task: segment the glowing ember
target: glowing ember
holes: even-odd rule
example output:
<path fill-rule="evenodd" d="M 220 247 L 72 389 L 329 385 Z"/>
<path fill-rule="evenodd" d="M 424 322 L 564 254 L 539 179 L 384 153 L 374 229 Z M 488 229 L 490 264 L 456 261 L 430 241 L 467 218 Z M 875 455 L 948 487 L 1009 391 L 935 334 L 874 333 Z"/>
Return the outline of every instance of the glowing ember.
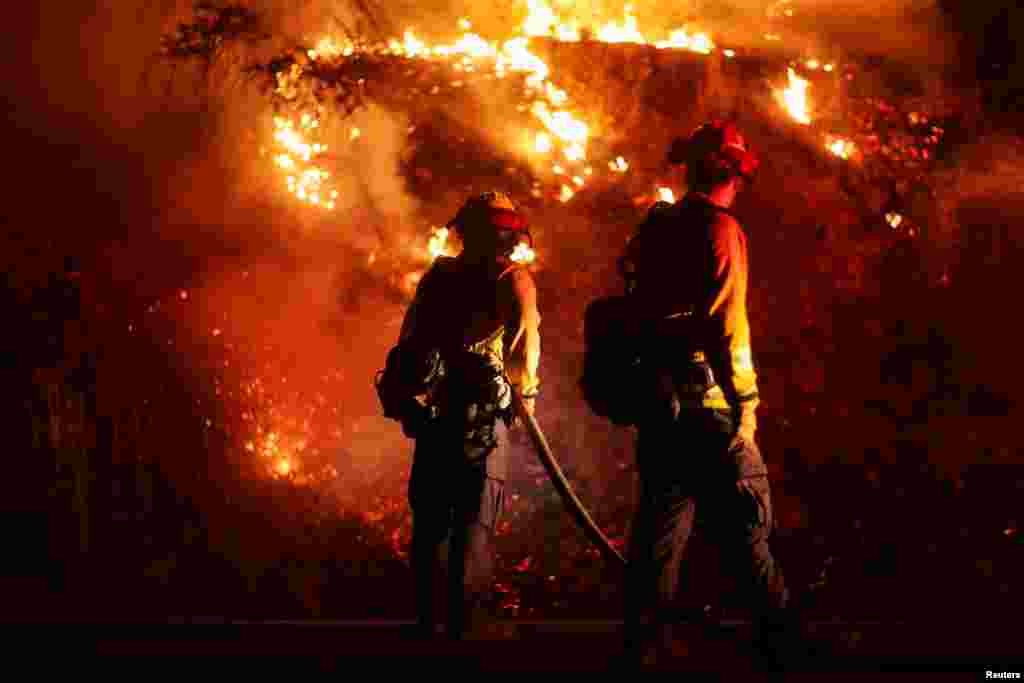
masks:
<path fill-rule="evenodd" d="M 532 263 L 536 257 L 536 252 L 525 243 L 518 243 L 509 257 L 513 262 L 527 264 Z"/>
<path fill-rule="evenodd" d="M 575 192 L 567 185 L 562 185 L 559 196 L 559 200 L 564 203 L 569 201 L 575 196 Z"/>
<path fill-rule="evenodd" d="M 799 77 L 793 69 L 789 67 L 788 72 L 789 86 L 777 94 L 792 118 L 799 123 L 806 125 L 810 124 L 811 120 L 808 110 L 808 103 L 807 90 L 809 85 L 808 81 Z"/>
<path fill-rule="evenodd" d="M 903 217 L 901 214 L 894 212 L 886 213 L 885 218 L 887 222 L 891 228 L 896 229 L 903 223 Z"/>
<path fill-rule="evenodd" d="M 808 69 L 813 70 L 818 70 L 821 65 L 819 61 L 815 59 L 809 59 L 805 64 Z"/>
<path fill-rule="evenodd" d="M 831 153 L 843 159 L 849 159 L 851 154 L 855 151 L 856 148 L 853 142 L 847 139 L 829 135 L 826 139 L 826 147 Z"/>
<path fill-rule="evenodd" d="M 629 165 L 623 157 L 619 156 L 613 161 L 609 163 L 609 168 L 615 172 L 624 173 L 629 167 Z"/>
<path fill-rule="evenodd" d="M 658 200 L 670 203 L 675 203 L 675 195 L 673 191 L 669 188 L 665 187 L 659 187 L 657 190 L 657 196 Z"/>
<path fill-rule="evenodd" d="M 316 47 L 306 52 L 310 59 L 317 60 L 319 59 L 328 60 L 351 55 L 355 50 L 354 46 L 350 41 L 336 42 L 333 38 L 327 37 L 319 41 Z"/>
<path fill-rule="evenodd" d="M 274 161 L 281 169 L 294 172 L 286 177 L 288 191 L 302 201 L 332 210 L 335 202 L 320 200 L 328 191 L 324 183 L 331 174 L 315 164 L 314 158 L 326 152 L 328 146 L 317 143 L 308 143 L 303 135 L 318 128 L 318 122 L 308 114 L 304 114 L 297 125 L 293 120 L 278 116 L 274 118 L 275 131 L 274 140 L 282 148 L 282 152 L 274 156 Z M 331 192 L 332 197 L 337 197 L 336 192 Z"/>
<path fill-rule="evenodd" d="M 728 58 L 732 58 L 735 57 L 736 53 L 734 50 L 730 49 L 724 49 L 723 52 L 724 56 Z"/>

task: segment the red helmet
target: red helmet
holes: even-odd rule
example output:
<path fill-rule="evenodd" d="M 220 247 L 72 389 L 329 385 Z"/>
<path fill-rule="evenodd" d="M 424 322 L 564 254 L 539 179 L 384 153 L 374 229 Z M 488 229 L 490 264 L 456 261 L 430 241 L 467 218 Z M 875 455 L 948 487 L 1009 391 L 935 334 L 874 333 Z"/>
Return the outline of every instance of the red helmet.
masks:
<path fill-rule="evenodd" d="M 677 138 L 672 142 L 668 154 L 669 162 L 675 164 L 689 164 L 699 161 L 706 161 L 750 180 L 760 165 L 757 155 L 747 144 L 744 137 L 734 122 L 719 120 L 715 120 L 698 127 L 687 139 Z"/>
<path fill-rule="evenodd" d="M 499 192 L 486 192 L 468 200 L 447 225 L 459 233 L 464 242 L 476 241 L 480 245 L 500 251 L 509 250 L 524 238 L 533 246 L 527 218 L 518 210 L 506 194 Z"/>

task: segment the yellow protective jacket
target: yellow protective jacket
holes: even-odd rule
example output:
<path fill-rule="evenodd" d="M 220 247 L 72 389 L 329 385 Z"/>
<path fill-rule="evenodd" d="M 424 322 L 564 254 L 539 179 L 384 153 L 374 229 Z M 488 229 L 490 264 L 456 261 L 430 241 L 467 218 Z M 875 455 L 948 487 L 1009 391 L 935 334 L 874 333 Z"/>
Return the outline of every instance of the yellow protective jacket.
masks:
<path fill-rule="evenodd" d="M 710 203 L 705 195 L 692 193 L 680 202 L 659 211 L 644 224 L 627 247 L 624 262 L 633 273 L 635 295 L 641 317 L 670 340 L 669 353 L 678 354 L 677 360 L 706 360 L 713 370 L 718 386 L 703 394 L 702 403 L 705 408 L 731 411 L 746 426 L 756 429 L 756 410 L 759 402 L 756 373 L 753 362 L 747 308 L 748 254 L 746 237 L 736 217 Z M 672 329 L 686 331 L 676 341 L 672 336 Z"/>

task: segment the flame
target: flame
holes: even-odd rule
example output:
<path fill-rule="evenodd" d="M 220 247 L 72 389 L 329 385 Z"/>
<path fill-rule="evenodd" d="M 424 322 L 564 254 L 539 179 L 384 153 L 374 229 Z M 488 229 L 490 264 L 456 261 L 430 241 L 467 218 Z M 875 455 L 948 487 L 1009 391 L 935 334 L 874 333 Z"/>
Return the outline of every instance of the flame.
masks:
<path fill-rule="evenodd" d="M 799 77 L 791 66 L 788 71 L 789 86 L 777 94 L 792 118 L 799 123 L 806 125 L 810 124 L 811 120 L 808 110 L 808 100 L 807 91 L 809 84 L 807 80 Z"/>
<path fill-rule="evenodd" d="M 545 101 L 537 101 L 530 110 L 546 127 L 552 133 L 559 139 L 568 144 L 569 148 L 576 148 L 581 151 L 589 136 L 589 127 L 566 111 L 562 110 L 552 112 Z M 572 158 L 567 154 L 567 158 Z"/>
<path fill-rule="evenodd" d="M 470 31 L 472 24 L 465 16 L 456 22 L 462 34 L 454 43 L 447 45 L 430 45 L 409 29 L 399 38 L 388 41 L 385 52 L 406 58 L 445 60 L 457 71 L 471 71 L 488 67 L 498 79 L 510 72 L 525 73 L 526 95 L 531 104 L 520 107 L 532 115 L 543 129 L 534 136 L 530 153 L 549 157 L 552 165 L 568 164 L 567 173 L 577 188 L 582 188 L 594 171 L 587 164 L 587 145 L 593 132 L 588 124 L 571 111 L 568 94 L 550 80 L 550 66 L 528 48 L 530 37 L 547 37 L 562 41 L 579 41 L 581 37 L 579 22 L 574 18 L 565 19 L 545 0 L 525 0 L 527 12 L 518 36 L 502 43 L 489 41 Z M 288 191 L 303 202 L 329 209 L 334 208 L 336 193 L 328 198 L 327 173 L 316 161 L 328 148 L 315 142 L 319 120 L 305 113 L 300 121 L 287 117 L 274 117 L 274 140 L 279 148 L 273 156 L 275 164 L 287 173 L 286 182 Z M 612 43 L 630 42 L 655 46 L 660 49 L 681 49 L 709 55 L 716 47 L 708 34 L 683 28 L 671 31 L 666 39 L 653 41 L 641 33 L 632 5 L 625 5 L 621 21 L 609 21 L 595 31 L 595 40 Z M 350 40 L 326 36 L 306 53 L 311 60 L 332 61 L 370 48 L 358 47 Z M 299 64 L 277 74 L 277 94 L 288 101 L 297 98 L 303 70 Z M 562 185 L 559 199 L 564 202 L 574 197 L 573 187 Z M 621 174 L 629 167 L 623 160 L 610 169 Z M 361 137 L 359 128 L 351 128 L 349 142 Z M 558 3 L 560 8 L 572 7 L 573 3 Z M 463 82 L 452 82 L 453 88 Z"/>
<path fill-rule="evenodd" d="M 828 135 L 826 138 L 826 147 L 831 153 L 843 159 L 849 159 L 851 155 L 856 149 L 854 143 L 850 140 L 844 138 Z"/>
<path fill-rule="evenodd" d="M 629 165 L 623 157 L 619 156 L 613 161 L 609 163 L 609 168 L 616 172 L 623 173 L 629 169 Z"/>
<path fill-rule="evenodd" d="M 896 212 L 889 212 L 885 214 L 885 219 L 892 229 L 897 229 L 903 222 L 903 216 Z"/>
<path fill-rule="evenodd" d="M 455 256 L 454 250 L 448 241 L 450 233 L 448 227 L 434 228 L 428 240 L 427 250 L 431 261 L 440 256 Z"/>
<path fill-rule="evenodd" d="M 538 133 L 535 140 L 535 148 L 538 153 L 545 154 L 551 150 L 552 144 L 550 136 L 545 133 Z"/>
<path fill-rule="evenodd" d="M 536 98 L 529 110 L 546 130 L 536 136 L 532 150 L 539 154 L 549 154 L 557 144 L 562 155 L 567 161 L 582 162 L 586 160 L 586 147 L 590 134 L 590 127 L 564 107 L 568 102 L 568 94 L 548 80 L 550 70 L 547 63 L 528 49 L 528 38 L 522 37 L 510 39 L 501 44 L 487 41 L 477 34 L 465 33 L 452 45 L 429 46 L 408 29 L 402 41 L 392 40 L 388 46 L 392 53 L 411 58 L 458 59 L 454 63 L 458 69 L 476 69 L 476 60 L 487 60 L 499 78 L 507 72 L 524 73 L 529 98 Z M 528 19 L 526 35 L 548 35 L 539 28 L 547 19 Z M 546 5 L 538 2 L 530 6 L 542 13 Z"/>
<path fill-rule="evenodd" d="M 559 18 L 552 8 L 543 0 L 527 0 L 528 14 L 522 28 L 524 34 L 530 36 L 550 36 L 555 28 L 560 22 Z"/>
<path fill-rule="evenodd" d="M 704 33 L 699 33 L 691 36 L 686 30 L 678 30 L 672 32 L 668 40 L 654 43 L 658 49 L 682 49 L 709 55 L 715 47 L 709 36 Z"/>
<path fill-rule="evenodd" d="M 610 43 L 646 43 L 644 36 L 638 31 L 636 18 L 632 13 L 632 5 L 625 5 L 623 23 L 610 22 L 599 28 L 595 34 L 598 41 Z"/>
<path fill-rule="evenodd" d="M 534 262 L 536 255 L 535 251 L 525 243 L 522 242 L 517 244 L 509 258 L 512 262 L 527 264 Z"/>
<path fill-rule="evenodd" d="M 670 203 L 675 203 L 675 195 L 673 191 L 669 188 L 665 187 L 657 187 L 657 196 L 658 200 Z"/>

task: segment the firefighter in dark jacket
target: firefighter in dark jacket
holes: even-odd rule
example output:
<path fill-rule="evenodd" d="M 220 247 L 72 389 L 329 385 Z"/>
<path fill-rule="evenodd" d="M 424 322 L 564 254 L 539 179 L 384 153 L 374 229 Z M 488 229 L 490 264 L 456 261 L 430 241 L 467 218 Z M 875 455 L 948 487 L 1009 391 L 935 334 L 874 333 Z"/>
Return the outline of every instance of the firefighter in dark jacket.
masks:
<path fill-rule="evenodd" d="M 422 279 L 403 322 L 399 345 L 418 349 L 434 378 L 424 392 L 402 412 L 403 430 L 416 441 L 408 495 L 414 519 L 411 558 L 415 577 L 418 636 L 433 634 L 436 614 L 435 585 L 442 562 L 439 553 L 443 540 L 449 538 L 447 634 L 456 640 L 470 634 L 485 609 L 494 569 L 494 534 L 503 503 L 509 455 L 498 431 L 511 424 L 511 389 L 518 390 L 531 414 L 539 387 L 540 323 L 535 285 L 528 269 L 510 257 L 517 245 L 530 239 L 526 220 L 505 194 L 492 192 L 470 199 L 449 224 L 464 245 L 458 257 L 439 257 Z"/>
<path fill-rule="evenodd" d="M 767 470 L 756 443 L 758 392 L 747 314 L 748 261 L 746 236 L 730 207 L 746 181 L 751 180 L 759 162 L 733 123 L 715 121 L 701 127 L 687 139 L 676 140 L 669 152 L 670 163 L 685 163 L 689 193 L 677 204 L 659 206 L 630 242 L 622 261 L 640 331 L 640 364 L 647 382 L 639 412 L 637 457 L 641 486 L 630 544 L 627 579 L 627 644 L 632 654 L 642 654 L 668 634 L 679 587 L 682 559 L 698 514 L 715 537 L 725 559 L 751 589 L 751 597 L 765 645 L 785 611 L 788 595 L 780 569 L 767 544 L 773 521 Z"/>

